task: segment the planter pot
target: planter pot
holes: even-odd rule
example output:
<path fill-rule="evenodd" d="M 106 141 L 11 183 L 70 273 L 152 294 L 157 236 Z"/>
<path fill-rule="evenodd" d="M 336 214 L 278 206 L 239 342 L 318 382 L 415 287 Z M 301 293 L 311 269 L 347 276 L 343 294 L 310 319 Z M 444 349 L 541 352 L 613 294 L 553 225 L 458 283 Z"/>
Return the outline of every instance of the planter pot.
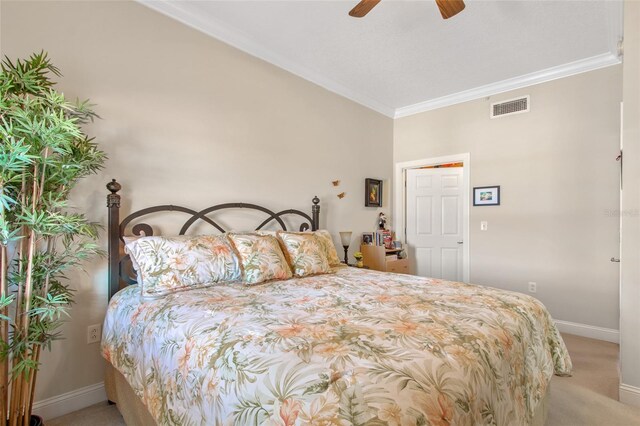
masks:
<path fill-rule="evenodd" d="M 30 426 L 44 426 L 44 422 L 42 418 L 39 416 L 35 415 L 31 415 L 30 422 Z"/>

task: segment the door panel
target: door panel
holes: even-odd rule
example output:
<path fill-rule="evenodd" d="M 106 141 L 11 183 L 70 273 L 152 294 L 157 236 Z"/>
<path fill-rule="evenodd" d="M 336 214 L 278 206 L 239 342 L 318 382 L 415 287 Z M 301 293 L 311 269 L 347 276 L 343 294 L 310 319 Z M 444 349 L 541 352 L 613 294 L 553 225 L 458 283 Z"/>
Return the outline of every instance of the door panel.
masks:
<path fill-rule="evenodd" d="M 432 263 L 433 265 L 432 256 L 432 248 L 419 247 L 415 249 L 413 259 L 420 257 L 421 261 L 417 263 L 417 268 L 413 269 L 417 275 L 422 276 L 428 277 L 433 275 L 432 270 L 433 272 Z"/>
<path fill-rule="evenodd" d="M 454 281 L 459 281 L 461 278 L 458 273 L 459 267 L 459 261 L 461 250 L 448 248 L 441 248 L 441 268 L 442 274 L 441 278 Z"/>
<path fill-rule="evenodd" d="M 447 189 L 451 188 L 454 189 L 458 188 L 461 184 L 461 183 L 458 178 L 459 177 L 454 175 L 451 175 L 447 176 L 442 176 L 442 189 Z"/>
<path fill-rule="evenodd" d="M 431 196 L 418 196 L 416 199 L 416 207 L 415 211 L 416 223 L 416 233 L 423 236 L 427 235 L 431 235 L 433 232 L 432 220 L 433 214 L 433 200 Z"/>
<path fill-rule="evenodd" d="M 461 244 L 463 237 L 463 207 L 464 203 L 463 168 L 433 168 L 431 169 L 411 169 L 406 171 L 406 241 L 414 264 L 413 269 L 417 275 L 459 281 L 463 280 L 463 245 Z"/>
<path fill-rule="evenodd" d="M 459 228 L 459 205 L 457 196 L 442 196 L 442 234 L 450 236 L 461 236 L 461 231 Z"/>
<path fill-rule="evenodd" d="M 432 184 L 432 180 L 431 176 L 418 176 L 416 179 L 416 187 L 421 189 L 424 188 L 431 188 Z"/>

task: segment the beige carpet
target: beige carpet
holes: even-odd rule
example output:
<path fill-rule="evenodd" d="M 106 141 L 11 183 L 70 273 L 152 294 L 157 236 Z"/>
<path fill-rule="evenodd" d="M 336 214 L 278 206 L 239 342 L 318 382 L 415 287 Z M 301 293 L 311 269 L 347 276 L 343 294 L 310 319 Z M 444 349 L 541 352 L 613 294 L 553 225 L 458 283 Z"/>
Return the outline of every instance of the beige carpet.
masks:
<path fill-rule="evenodd" d="M 572 377 L 553 377 L 551 387 L 551 396 L 549 414 L 547 424 L 553 426 L 628 426 L 640 425 L 640 409 L 628 406 L 618 402 L 619 378 L 618 367 L 619 345 L 567 334 L 563 334 L 563 338 L 569 350 L 574 368 Z"/>
<path fill-rule="evenodd" d="M 574 373 L 572 377 L 554 377 L 552 381 L 551 396 L 547 426 L 640 426 L 640 409 L 624 405 L 618 402 L 618 345 L 571 335 L 563 335 L 573 361 Z M 105 402 L 84 409 L 59 418 L 45 422 L 47 426 L 121 426 L 125 424 L 114 405 L 110 406 Z"/>
<path fill-rule="evenodd" d="M 110 405 L 106 402 L 97 404 L 55 419 L 45 421 L 45 426 L 125 426 L 125 422 L 115 406 L 116 405 Z"/>

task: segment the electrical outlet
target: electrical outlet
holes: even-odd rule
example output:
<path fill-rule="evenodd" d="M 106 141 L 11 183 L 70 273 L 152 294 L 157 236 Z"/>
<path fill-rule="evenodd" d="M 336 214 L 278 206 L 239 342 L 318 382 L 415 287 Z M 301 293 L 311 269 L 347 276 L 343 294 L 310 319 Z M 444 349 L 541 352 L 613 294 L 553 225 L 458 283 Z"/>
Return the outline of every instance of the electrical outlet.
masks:
<path fill-rule="evenodd" d="M 100 342 L 101 338 L 101 324 L 96 324 L 88 326 L 87 331 L 87 344 L 90 344 Z"/>
<path fill-rule="evenodd" d="M 529 292 L 534 293 L 538 292 L 537 291 L 537 283 L 535 282 L 529 282 L 528 284 L 528 288 Z"/>

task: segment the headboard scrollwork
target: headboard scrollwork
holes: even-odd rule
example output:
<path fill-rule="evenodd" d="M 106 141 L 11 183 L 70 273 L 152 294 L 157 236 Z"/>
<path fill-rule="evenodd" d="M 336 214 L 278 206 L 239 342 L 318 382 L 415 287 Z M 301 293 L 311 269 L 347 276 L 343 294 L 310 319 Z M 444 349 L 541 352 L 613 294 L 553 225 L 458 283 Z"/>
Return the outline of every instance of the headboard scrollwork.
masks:
<path fill-rule="evenodd" d="M 180 206 L 170 205 L 160 205 L 147 208 L 131 213 L 120 222 L 120 203 L 121 197 L 118 193 L 123 187 L 114 179 L 106 185 L 110 192 L 107 196 L 108 218 L 108 252 L 109 262 L 108 267 L 109 299 L 124 285 L 135 283 L 134 279 L 125 271 L 130 268 L 130 258 L 122 253 L 123 236 L 127 228 L 132 225 L 131 230 L 132 235 L 147 236 L 154 235 L 153 227 L 146 222 L 133 223 L 138 219 L 150 214 L 162 212 L 177 212 L 187 214 L 188 218 L 177 233 L 179 235 L 185 235 L 196 222 L 201 221 L 210 225 L 221 233 L 228 232 L 222 225 L 208 215 L 220 211 L 230 209 L 248 209 L 265 213 L 268 217 L 253 229 L 261 230 L 274 221 L 283 231 L 288 229 L 283 217 L 287 215 L 293 215 L 303 218 L 298 231 L 317 230 L 319 226 L 320 201 L 317 196 L 313 198 L 311 216 L 299 210 L 289 209 L 276 212 L 256 204 L 242 203 L 227 203 L 215 205 L 199 211 Z"/>

